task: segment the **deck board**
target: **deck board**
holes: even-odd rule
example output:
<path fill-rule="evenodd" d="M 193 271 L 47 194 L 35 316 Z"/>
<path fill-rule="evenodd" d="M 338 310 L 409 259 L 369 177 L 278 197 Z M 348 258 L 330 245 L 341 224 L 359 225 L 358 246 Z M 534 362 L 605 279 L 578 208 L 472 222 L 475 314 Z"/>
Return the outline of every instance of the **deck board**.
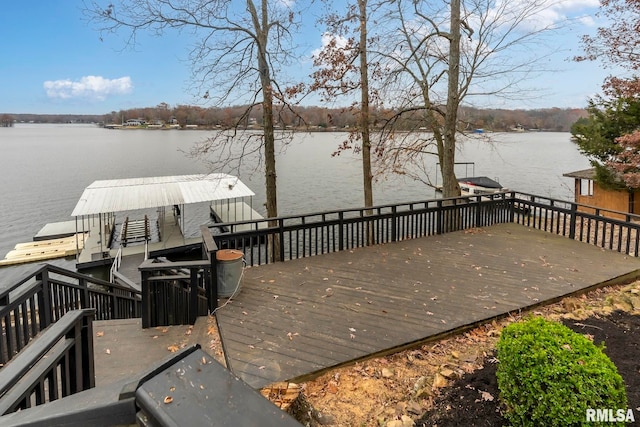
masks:
<path fill-rule="evenodd" d="M 242 290 L 231 303 L 218 311 L 216 316 L 229 366 L 233 372 L 255 387 L 262 387 L 272 382 L 293 379 L 376 354 L 382 354 L 420 342 L 435 336 L 617 279 L 622 280 L 637 275 L 640 263 L 638 259 L 515 224 L 501 224 L 490 227 L 334 253 L 245 269 Z"/>
<path fill-rule="evenodd" d="M 211 339 L 207 334 L 208 325 L 206 317 L 199 317 L 194 325 L 165 326 L 143 329 L 141 323 L 141 319 L 132 319 L 97 321 L 93 323 L 94 339 L 95 378 L 97 386 L 112 384 L 128 378 L 135 378 L 137 374 L 144 372 L 154 365 L 171 356 L 170 348 L 183 347 L 197 343 L 201 345 L 202 349 L 211 353 L 207 341 Z"/>

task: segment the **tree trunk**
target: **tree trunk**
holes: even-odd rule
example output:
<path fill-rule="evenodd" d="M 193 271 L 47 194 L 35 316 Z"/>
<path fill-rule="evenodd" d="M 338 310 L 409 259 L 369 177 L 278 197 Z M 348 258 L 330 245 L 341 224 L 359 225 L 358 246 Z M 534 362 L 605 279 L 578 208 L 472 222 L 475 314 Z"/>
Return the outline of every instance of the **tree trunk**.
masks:
<path fill-rule="evenodd" d="M 262 0 L 260 20 L 252 0 L 247 0 L 247 6 L 252 16 L 258 38 L 257 42 L 258 50 L 257 55 L 261 87 L 263 95 L 263 118 L 265 169 L 266 207 L 268 219 L 278 217 L 275 148 L 275 137 L 273 113 L 273 95 L 270 71 L 267 55 L 268 27 L 268 17 L 267 0 Z M 274 236 L 272 244 L 274 262 L 280 260 L 280 242 L 278 236 Z M 277 225 L 277 221 L 270 221 L 268 225 L 272 227 Z"/>
<path fill-rule="evenodd" d="M 455 155 L 456 135 L 457 115 L 460 101 L 459 96 L 459 79 L 460 45 L 461 26 L 460 13 L 460 0 L 452 0 L 451 5 L 451 21 L 449 59 L 447 104 L 444 125 L 444 140 L 442 157 L 443 193 L 443 197 L 455 197 L 460 196 L 460 187 L 455 174 Z"/>
<path fill-rule="evenodd" d="M 460 0 L 451 0 L 451 28 L 449 38 L 450 43 L 449 54 L 448 85 L 446 112 L 443 128 L 442 163 L 441 163 L 443 182 L 443 197 L 447 198 L 461 196 L 461 190 L 455 172 L 455 158 L 456 138 L 457 116 L 459 104 L 459 76 L 461 23 L 460 18 Z M 441 228 L 444 232 L 451 232 L 460 229 L 460 218 L 459 211 L 452 206 L 451 210 L 447 210 L 443 216 L 444 222 Z M 445 203 L 447 207 L 456 203 Z"/>
<path fill-rule="evenodd" d="M 362 140 L 362 164 L 363 178 L 364 200 L 364 207 L 373 207 L 372 171 L 371 164 L 370 117 L 369 98 L 368 62 L 367 53 L 367 0 L 358 0 L 358 4 L 360 9 L 360 40 L 359 45 L 360 67 L 361 94 L 360 129 Z M 367 225 L 367 245 L 371 244 L 372 238 L 372 231 Z M 368 209 L 365 214 L 372 215 L 372 210 Z"/>

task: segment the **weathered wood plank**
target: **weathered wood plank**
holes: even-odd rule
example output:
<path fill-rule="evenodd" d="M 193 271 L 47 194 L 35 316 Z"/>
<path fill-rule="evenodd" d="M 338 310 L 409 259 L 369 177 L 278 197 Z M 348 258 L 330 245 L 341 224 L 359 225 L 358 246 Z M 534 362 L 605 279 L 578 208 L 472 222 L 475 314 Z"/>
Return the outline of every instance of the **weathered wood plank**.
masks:
<path fill-rule="evenodd" d="M 201 341 L 207 336 L 207 321 L 197 321 L 195 326 L 171 326 L 143 329 L 141 325 L 141 318 L 116 320 L 93 321 L 96 385 L 101 386 L 111 384 L 129 378 L 134 378 L 136 374 L 144 371 L 154 364 L 170 356 L 171 352 L 193 343 L 193 338 L 197 338 Z M 207 351 L 209 347 L 206 342 L 198 342 L 202 345 L 203 350 Z"/>
<path fill-rule="evenodd" d="M 232 302 L 216 313 L 229 367 L 255 388 L 277 381 L 290 380 L 355 360 L 405 347 L 451 331 L 617 279 L 621 280 L 637 273 L 640 263 L 637 259 L 515 224 L 502 224 L 489 227 L 345 251 L 245 269 L 242 290 Z"/>

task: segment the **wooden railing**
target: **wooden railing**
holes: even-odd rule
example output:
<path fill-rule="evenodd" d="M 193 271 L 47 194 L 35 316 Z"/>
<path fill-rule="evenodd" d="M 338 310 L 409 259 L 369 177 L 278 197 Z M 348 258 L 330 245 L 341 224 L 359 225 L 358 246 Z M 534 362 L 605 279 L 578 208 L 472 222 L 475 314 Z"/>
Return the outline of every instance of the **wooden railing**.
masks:
<path fill-rule="evenodd" d="M 216 260 L 213 255 L 218 248 L 234 248 L 242 250 L 249 265 L 258 265 L 317 255 L 371 245 L 380 244 L 508 222 L 513 222 L 630 255 L 638 256 L 640 241 L 640 216 L 518 192 L 506 192 L 497 194 L 446 199 L 435 199 L 418 202 L 353 209 L 230 223 L 224 224 L 225 232 L 217 224 L 203 228 L 204 242 L 211 241 L 209 259 Z"/>
<path fill-rule="evenodd" d="M 207 261 L 163 262 L 155 262 L 147 260 L 139 267 L 142 277 L 142 327 L 146 328 L 158 326 L 188 324 L 194 324 L 198 316 L 205 316 L 209 313 L 208 304 L 208 293 L 211 288 L 211 264 Z"/>
<path fill-rule="evenodd" d="M 72 310 L 63 315 L 59 320 L 48 327 L 0 371 L 0 415 L 22 410 L 47 403 L 95 387 L 95 379 L 92 324 L 95 309 L 85 309 L 83 310 Z"/>
<path fill-rule="evenodd" d="M 141 295 L 136 291 L 85 275 L 73 272 L 51 265 L 45 265 L 0 293 L 0 327 L 3 333 L 0 337 L 0 363 L 3 365 L 10 360 L 28 344 L 39 332 L 60 319 L 66 313 L 72 310 L 90 308 L 95 309 L 95 319 L 103 320 L 140 317 L 141 309 Z"/>
<path fill-rule="evenodd" d="M 514 222 L 533 228 L 559 235 L 606 249 L 638 257 L 640 246 L 640 215 L 633 214 L 606 209 L 523 193 L 511 193 L 516 206 L 520 207 L 514 213 Z"/>
<path fill-rule="evenodd" d="M 371 245 L 381 244 L 505 222 L 513 222 L 513 200 L 507 192 L 494 195 L 432 200 L 410 203 L 343 210 L 231 223 L 224 224 L 228 232 L 223 232 L 215 225 L 203 229 L 204 241 L 211 240 L 215 241 L 215 249 L 235 248 L 243 250 L 247 264 L 254 266 L 281 260 L 295 259 Z M 235 231 L 239 228 L 250 224 L 250 230 Z M 215 255 L 208 258 L 215 259 Z"/>

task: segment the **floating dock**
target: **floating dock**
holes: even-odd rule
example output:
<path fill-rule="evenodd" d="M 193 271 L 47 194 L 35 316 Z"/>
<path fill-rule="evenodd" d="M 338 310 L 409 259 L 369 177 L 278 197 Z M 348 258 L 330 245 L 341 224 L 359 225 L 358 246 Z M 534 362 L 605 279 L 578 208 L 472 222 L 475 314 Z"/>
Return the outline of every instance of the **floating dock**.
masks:
<path fill-rule="evenodd" d="M 229 223 L 254 220 L 263 219 L 263 216 L 253 209 L 250 205 L 243 201 L 222 200 L 211 203 L 210 210 L 211 218 L 217 223 Z M 250 224 L 242 224 L 234 226 L 235 232 L 252 230 L 250 229 L 256 225 Z M 258 223 L 258 228 L 264 228 L 268 225 L 265 223 Z M 228 231 L 226 226 L 222 226 L 223 231 Z"/>
<path fill-rule="evenodd" d="M 16 244 L 14 250 L 7 253 L 4 260 L 0 260 L 0 267 L 60 258 L 65 257 L 74 256 L 84 247 L 84 243 L 87 235 L 86 233 L 79 233 L 71 236 Z"/>

